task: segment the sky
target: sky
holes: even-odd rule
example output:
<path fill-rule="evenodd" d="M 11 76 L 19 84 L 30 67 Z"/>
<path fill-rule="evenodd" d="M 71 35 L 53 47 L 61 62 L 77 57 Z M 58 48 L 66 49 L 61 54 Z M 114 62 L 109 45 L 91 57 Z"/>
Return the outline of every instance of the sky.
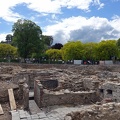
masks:
<path fill-rule="evenodd" d="M 102 40 L 118 40 L 119 37 L 120 39 L 120 0 L 1 0 L 0 3 L 0 41 L 5 41 L 5 38 L 7 34 L 13 34 L 12 31 L 12 27 L 15 22 L 19 19 L 25 19 L 30 20 L 36 23 L 42 29 L 43 35 L 49 35 L 53 36 L 54 40 L 53 44 L 58 43 L 66 44 L 69 41 L 73 41 L 79 40 L 83 42 L 99 42 Z"/>

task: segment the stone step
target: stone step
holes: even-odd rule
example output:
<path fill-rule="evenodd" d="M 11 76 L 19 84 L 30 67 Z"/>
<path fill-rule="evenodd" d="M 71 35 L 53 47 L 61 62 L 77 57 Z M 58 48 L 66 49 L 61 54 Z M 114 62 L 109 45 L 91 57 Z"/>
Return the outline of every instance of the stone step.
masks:
<path fill-rule="evenodd" d="M 29 106 L 30 114 L 36 114 L 40 112 L 41 112 L 40 108 L 39 108 L 34 100 L 29 100 Z"/>
<path fill-rule="evenodd" d="M 11 110 L 12 120 L 20 120 L 19 114 L 18 111 L 14 110 L 12 112 Z"/>

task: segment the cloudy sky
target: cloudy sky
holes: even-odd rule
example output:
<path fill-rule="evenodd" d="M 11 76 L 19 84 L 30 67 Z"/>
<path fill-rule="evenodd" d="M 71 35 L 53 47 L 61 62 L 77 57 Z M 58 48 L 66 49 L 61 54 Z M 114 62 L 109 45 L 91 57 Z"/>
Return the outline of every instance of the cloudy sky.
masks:
<path fill-rule="evenodd" d="M 19 19 L 27 19 L 31 20 L 41 27 L 42 30 L 44 35 L 52 35 L 54 39 L 54 43 L 61 43 L 63 44 L 71 40 L 80 40 L 83 42 L 99 42 L 100 40 L 107 39 L 116 39 L 120 38 L 120 0 L 1 0 L 0 3 L 0 41 L 5 40 L 6 33 L 7 34 L 12 34 L 11 29 L 12 31 L 12 25 Z"/>

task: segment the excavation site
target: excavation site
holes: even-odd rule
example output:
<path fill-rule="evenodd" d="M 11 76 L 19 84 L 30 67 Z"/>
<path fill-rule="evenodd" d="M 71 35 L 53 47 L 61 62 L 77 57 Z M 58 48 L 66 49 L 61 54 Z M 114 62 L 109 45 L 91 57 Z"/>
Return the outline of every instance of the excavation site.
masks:
<path fill-rule="evenodd" d="M 8 63 L 10 64 L 1 63 L 0 66 L 0 120 L 120 120 L 120 65 L 82 65 L 54 64 L 16 64 Z"/>

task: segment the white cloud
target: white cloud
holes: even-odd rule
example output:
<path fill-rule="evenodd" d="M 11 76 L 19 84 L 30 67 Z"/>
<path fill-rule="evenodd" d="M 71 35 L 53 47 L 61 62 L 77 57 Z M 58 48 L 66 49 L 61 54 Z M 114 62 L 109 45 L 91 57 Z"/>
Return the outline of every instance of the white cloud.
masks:
<path fill-rule="evenodd" d="M 101 0 L 37 0 L 39 1 L 31 0 L 4 0 L 0 2 L 0 18 L 2 18 L 7 21 L 14 22 L 18 19 L 20 18 L 24 18 L 25 17 L 21 15 L 13 11 L 15 11 L 15 9 L 14 9 L 17 5 L 22 4 L 24 3 L 24 7 L 26 6 L 30 9 L 34 11 L 39 12 L 41 14 L 46 14 L 50 13 L 57 14 L 61 14 L 62 12 L 61 8 L 63 7 L 70 8 L 68 9 L 73 8 L 77 8 L 82 10 L 89 11 L 89 9 L 91 5 L 92 4 L 96 6 L 98 6 L 98 8 L 102 8 L 104 4 L 99 1 Z"/>
<path fill-rule="evenodd" d="M 62 19 L 59 23 L 52 25 L 50 25 L 46 27 L 46 31 L 43 33 L 49 35 L 53 35 L 54 39 L 54 43 L 59 42 L 65 43 L 69 40 L 78 40 L 78 39 L 83 41 L 84 42 L 90 42 L 95 41 L 97 42 L 104 38 L 105 39 L 118 39 L 120 35 L 120 29 L 119 25 L 120 21 L 120 18 L 114 19 L 110 21 L 109 20 L 105 18 L 95 17 L 87 18 L 79 16 L 77 17 L 71 17 L 66 19 Z"/>
<path fill-rule="evenodd" d="M 53 15 L 52 13 L 51 18 L 55 20 L 56 18 L 57 20 L 57 17 L 54 13 Z"/>
<path fill-rule="evenodd" d="M 0 2 L 0 9 L 1 13 L 0 11 L 0 17 L 7 21 L 13 22 L 17 20 L 17 19 L 21 17 L 22 16 L 17 13 L 13 12 L 11 8 L 12 8 L 18 4 L 19 4 L 23 1 L 17 0 L 12 0 L 10 1 L 4 0 Z"/>
<path fill-rule="evenodd" d="M 117 16 L 113 18 L 114 19 L 110 21 L 111 26 L 117 30 L 120 31 L 120 16 Z"/>
<path fill-rule="evenodd" d="M 0 42 L 3 41 L 5 41 L 6 35 L 10 33 L 3 33 L 1 34 L 0 35 Z"/>
<path fill-rule="evenodd" d="M 61 10 L 62 7 L 65 7 L 69 9 L 77 7 L 76 8 L 83 10 L 89 11 L 89 8 L 91 4 L 96 5 L 94 6 L 98 6 L 99 9 L 103 7 L 105 5 L 99 1 L 101 0 L 47 0 L 35 1 L 34 3 L 34 0 L 27 0 L 29 1 L 28 8 L 41 13 L 41 12 L 46 13 L 59 13 L 63 12 Z"/>
<path fill-rule="evenodd" d="M 101 3 L 100 0 L 94 0 L 93 5 L 98 6 L 99 6 L 98 9 L 98 10 L 102 8 L 103 8 L 104 4 L 105 3 Z"/>

